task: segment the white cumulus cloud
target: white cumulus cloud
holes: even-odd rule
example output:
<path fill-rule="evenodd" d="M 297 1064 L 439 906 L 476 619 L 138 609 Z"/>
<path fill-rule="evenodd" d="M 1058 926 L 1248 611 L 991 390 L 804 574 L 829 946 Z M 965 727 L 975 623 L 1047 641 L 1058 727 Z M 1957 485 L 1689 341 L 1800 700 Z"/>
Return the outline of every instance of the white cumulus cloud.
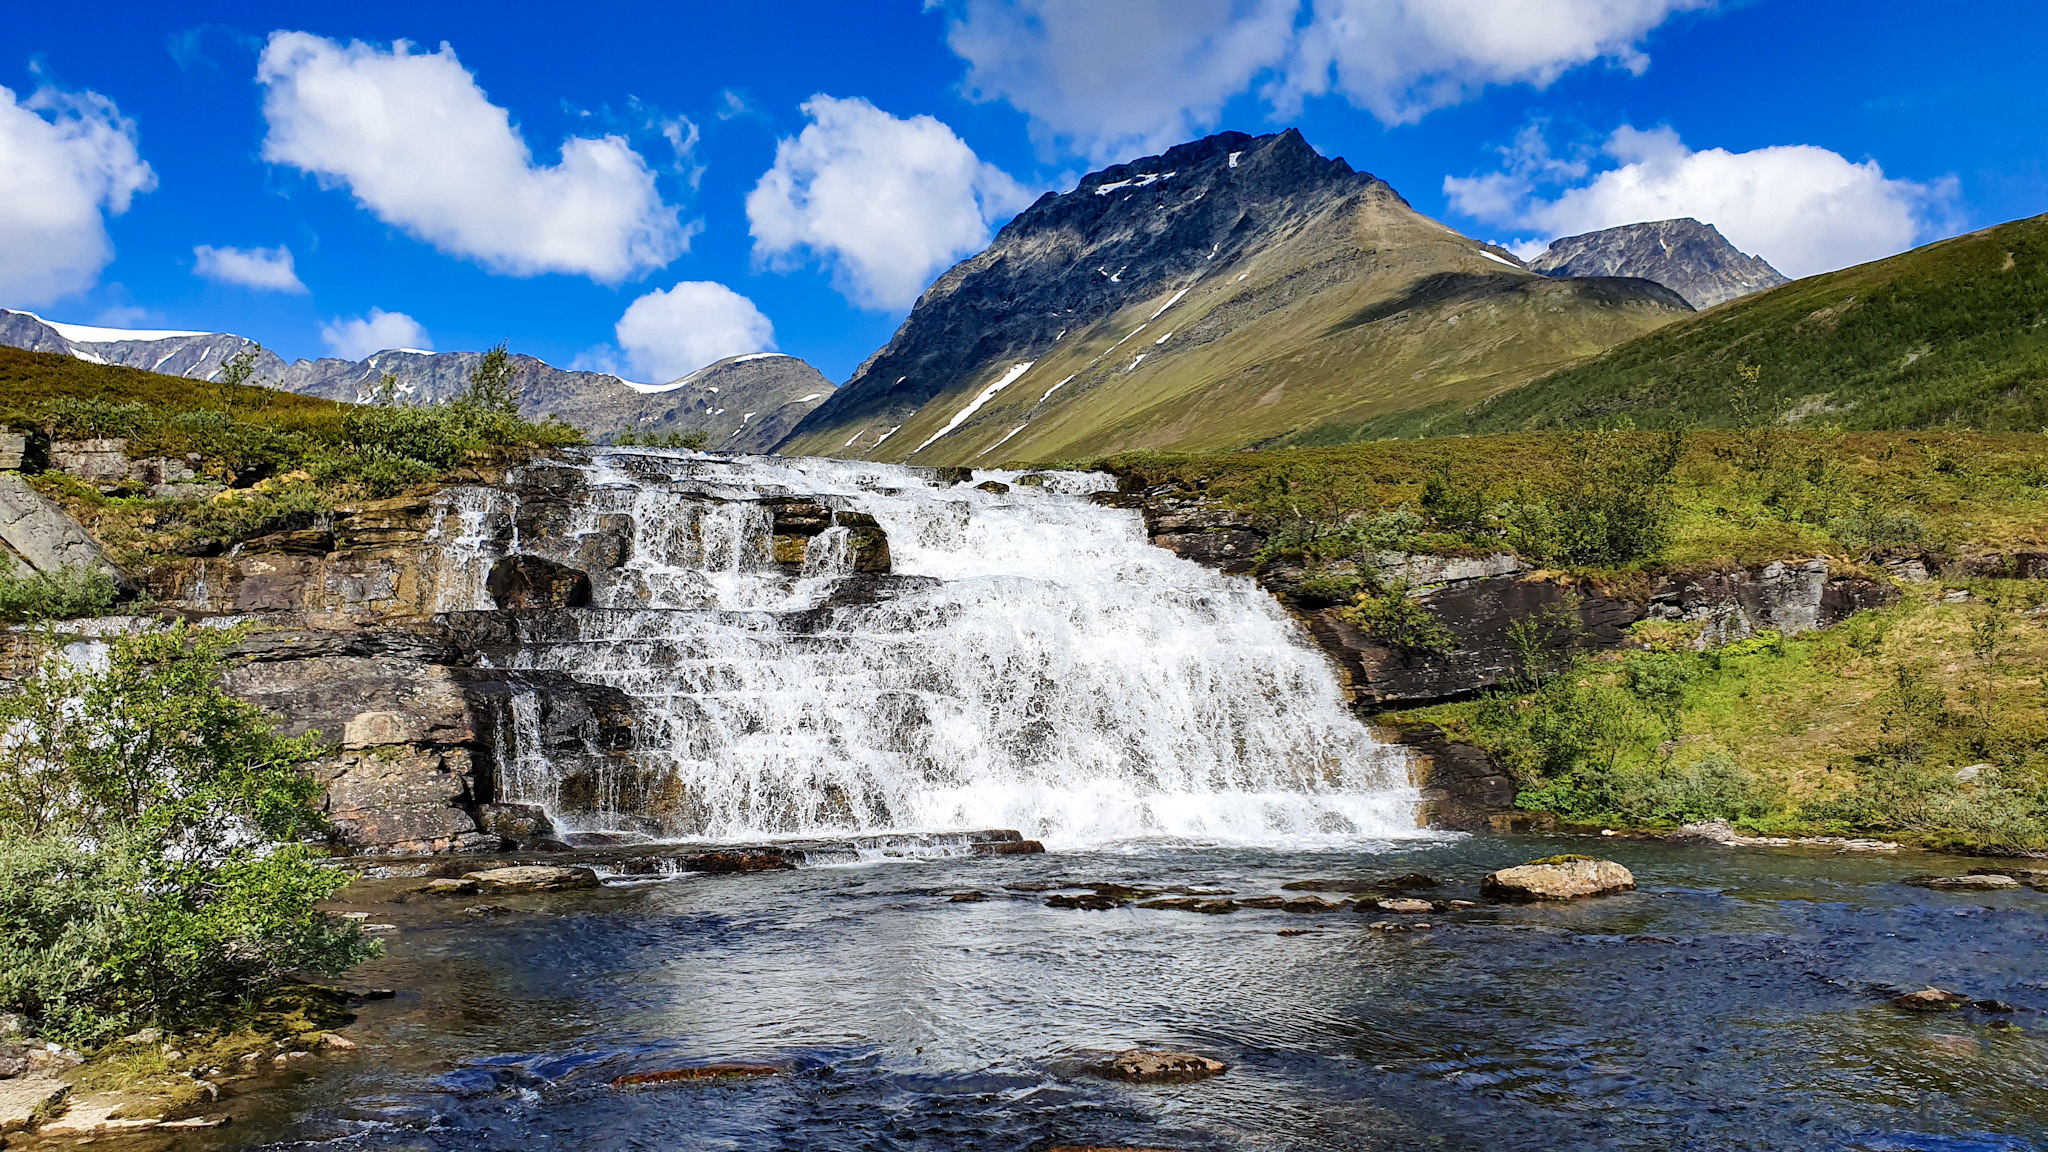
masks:
<path fill-rule="evenodd" d="M 901 309 L 912 304 L 938 271 L 988 243 L 992 225 L 1028 204 L 1029 194 L 1013 178 L 981 160 L 949 127 L 928 115 L 897 119 L 863 99 L 842 99 L 818 94 L 801 106 L 812 121 L 796 137 L 779 140 L 774 163 L 746 199 L 755 255 L 774 266 L 788 267 L 807 254 L 828 266 L 841 293 L 865 309 Z"/>
<path fill-rule="evenodd" d="M 665 383 L 728 356 L 776 350 L 772 323 L 748 298 L 717 282 L 681 282 L 671 288 L 647 293 L 631 303 L 615 326 L 615 334 L 633 377 L 652 383 Z"/>
<path fill-rule="evenodd" d="M 293 254 L 283 245 L 274 248 L 251 248 L 217 247 L 201 244 L 194 247 L 194 273 L 206 278 L 260 290 L 302 294 L 309 291 L 295 273 Z"/>
<path fill-rule="evenodd" d="M 127 211 L 135 194 L 155 188 L 156 174 L 139 156 L 135 126 L 110 99 L 91 91 L 67 92 L 45 85 L 24 100 L 0 86 L 0 298 L 11 304 L 36 306 L 91 287 L 114 254 L 103 216 Z"/>
<path fill-rule="evenodd" d="M 365 317 L 337 318 L 322 326 L 321 335 L 323 341 L 334 355 L 348 360 L 360 360 L 376 352 L 394 349 L 432 350 L 433 345 L 424 326 L 408 315 L 372 307 Z"/>
<path fill-rule="evenodd" d="M 1489 224 L 1537 232 L 1546 240 L 1636 222 L 1691 217 L 1715 225 L 1735 247 L 1760 256 L 1790 277 L 1806 276 L 1892 255 L 1948 228 L 1954 181 L 1923 183 L 1887 177 L 1875 159 L 1854 162 L 1830 150 L 1810 145 L 1779 145 L 1742 152 L 1691 149 L 1668 126 L 1644 131 L 1625 125 L 1610 136 L 1601 150 L 1602 169 L 1529 154 L 1542 143 L 1524 132 L 1503 171 L 1444 182 L 1454 210 Z M 1522 246 L 1540 250 L 1541 240 Z"/>
<path fill-rule="evenodd" d="M 1468 100 L 1486 86 L 1524 83 L 1544 88 L 1572 68 L 1603 61 L 1640 74 L 1650 63 L 1638 42 L 1676 12 L 1707 7 L 1712 0 L 1314 0 L 1312 17 L 1302 30 L 1298 47 L 1275 94 L 1281 97 L 1338 92 L 1388 125 L 1414 123 L 1433 110 Z"/>
<path fill-rule="evenodd" d="M 267 128 L 263 157 L 344 186 L 378 218 L 452 254 L 475 260 L 495 272 L 526 276 L 559 271 L 613 284 L 665 265 L 687 249 L 688 235 L 676 208 L 663 203 L 651 166 L 619 135 L 564 140 L 558 165 L 539 166 L 505 109 L 492 104 L 447 43 L 429 54 L 399 40 L 388 51 L 359 42 L 343 44 L 304 32 L 273 32 L 257 62 Z"/>
<path fill-rule="evenodd" d="M 1215 128 L 1229 100 L 1254 93 L 1279 114 L 1291 114 L 1305 97 L 1335 94 L 1390 125 L 1412 123 L 1433 110 L 1469 99 L 1487 86 L 1524 83 L 1544 88 L 1570 69 L 1603 61 L 1639 73 L 1649 64 L 1641 40 L 1677 12 L 1710 7 L 1715 0 L 1117 0 L 936 0 L 948 9 L 948 46 L 969 65 L 963 87 L 974 98 L 1003 100 L 1027 114 L 1039 142 L 1102 161 L 1155 151 Z"/>
<path fill-rule="evenodd" d="M 947 32 L 949 47 L 969 64 L 964 87 L 974 98 L 1003 100 L 1027 114 L 1040 145 L 1075 152 L 1099 163 L 1158 151 L 1215 127 L 1225 102 L 1286 57 L 1294 44 L 1297 0 L 963 0 L 954 5 Z"/>

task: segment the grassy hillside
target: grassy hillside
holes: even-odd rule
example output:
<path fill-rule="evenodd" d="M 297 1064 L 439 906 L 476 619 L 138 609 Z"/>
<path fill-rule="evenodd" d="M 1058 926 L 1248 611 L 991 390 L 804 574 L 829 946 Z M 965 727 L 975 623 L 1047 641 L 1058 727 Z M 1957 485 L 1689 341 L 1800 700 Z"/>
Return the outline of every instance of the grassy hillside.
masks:
<path fill-rule="evenodd" d="M 1486 747 L 1520 782 L 1520 805 L 1581 823 L 1641 829 L 1721 817 L 1755 833 L 1873 833 L 1936 844 L 2003 850 L 2048 848 L 2048 581 L 1954 577 L 1906 587 L 1897 605 L 1794 640 L 1770 635 L 1698 651 L 1698 626 L 1650 620 L 1636 626 L 1637 650 L 1525 670 L 1524 679 L 1474 700 L 1386 718 L 1437 723 L 1453 738 Z M 1263 559 L 1302 565 L 1299 589 L 1335 604 L 1354 597 L 1365 628 L 1428 643 L 1432 624 L 1395 588 L 1374 587 L 1349 562 L 1383 548 L 1457 555 L 1512 550 L 1534 565 L 1589 578 L 1596 586 L 1640 595 L 1647 573 L 1715 570 L 1824 555 L 1837 571 L 1887 578 L 1878 560 L 1904 553 L 1957 559 L 2048 548 L 2048 438 L 2038 433 L 1930 432 L 1896 433 L 1755 429 L 1690 433 L 1546 432 L 1208 455 L 1126 454 L 1103 462 L 1133 488 L 1172 483 L 1249 514 L 1271 533 Z"/>
<path fill-rule="evenodd" d="M 1515 267 L 1386 193 L 1350 199 L 1303 222 L 1285 238 L 1234 261 L 1221 261 L 1189 283 L 1133 299 L 1116 314 L 1065 336 L 1014 378 L 1015 362 L 999 363 L 928 402 L 868 456 L 921 464 L 980 465 L 1077 459 L 1136 449 L 1214 450 L 1356 439 L 1356 428 L 1382 416 L 1450 402 L 1466 406 L 1691 313 L 1674 294 L 1640 280 L 1551 280 Z M 786 452 L 843 453 L 849 429 L 834 426 L 783 447 Z M 975 407 L 985 389 L 1003 385 Z"/>
<path fill-rule="evenodd" d="M 2036 431 L 2048 428 L 2048 215 L 1997 226 L 1869 264 L 1799 281 L 1701 313 L 1475 406 L 1454 400 L 1421 411 L 1378 418 L 1359 429 L 1363 435 L 1431 435 L 1593 425 L 1626 417 L 1640 427 L 1722 427 L 1766 421 L 1857 429 L 1952 427 Z"/>
<path fill-rule="evenodd" d="M 1796 557 L 1859 557 L 1899 549 L 1952 555 L 2048 546 L 2048 437 L 2013 432 L 1835 433 L 1774 430 L 1701 432 L 1685 437 L 1667 471 L 1646 475 L 1664 439 L 1648 433 L 1515 434 L 1220 454 L 1130 453 L 1101 462 L 1133 488 L 1172 482 L 1259 518 L 1283 540 L 1311 540 L 1322 551 L 1357 543 L 1438 552 L 1518 550 L 1533 563 L 1606 570 L 1698 570 Z M 1557 507 L 1579 508 L 1588 516 L 1610 515 L 1611 505 L 1639 501 L 1658 510 L 1655 546 L 1622 559 L 1575 561 L 1556 557 Z"/>
<path fill-rule="evenodd" d="M 215 549 L 268 533 L 311 526 L 339 501 L 383 496 L 441 479 L 462 466 L 583 439 L 580 432 L 562 423 L 535 424 L 487 407 L 459 404 L 430 407 L 358 406 L 259 387 L 231 386 L 84 362 L 64 356 L 0 347 L 0 424 L 32 432 L 28 469 L 39 468 L 51 439 L 124 438 L 130 458 L 167 457 L 189 462 L 202 488 L 180 497 L 150 497 L 138 482 L 107 493 L 55 471 L 33 477 L 39 488 L 66 504 L 127 567 L 200 545 Z"/>

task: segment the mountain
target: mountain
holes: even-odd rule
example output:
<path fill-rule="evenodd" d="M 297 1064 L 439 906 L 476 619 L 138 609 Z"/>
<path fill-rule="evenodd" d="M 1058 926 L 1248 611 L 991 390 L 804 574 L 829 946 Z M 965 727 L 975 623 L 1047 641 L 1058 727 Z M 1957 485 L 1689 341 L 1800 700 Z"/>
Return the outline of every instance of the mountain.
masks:
<path fill-rule="evenodd" d="M 1478 406 L 1459 405 L 1385 421 L 1375 433 L 1427 435 L 1597 425 L 1625 416 L 1640 426 L 1728 426 L 1760 417 L 1784 424 L 1871 430 L 1952 427 L 2034 432 L 2048 427 L 2048 214 L 1989 228 L 1863 265 L 1803 279 L 1744 298 L 1663 328 Z"/>
<path fill-rule="evenodd" d="M 1087 175 L 1071 192 L 1048 193 L 1004 227 L 986 250 L 946 271 L 924 294 L 894 336 L 778 447 L 781 452 L 951 464 L 1077 459 L 1130 448 L 1212 449 L 1346 440 L 1372 418 L 1452 400 L 1470 404 L 1690 313 L 1685 301 L 1668 289 L 1637 279 L 1554 279 L 1529 272 L 1517 259 L 1416 213 L 1386 182 L 1316 153 L 1296 131 L 1264 136 L 1224 133 Z"/>
<path fill-rule="evenodd" d="M 1635 277 L 1651 280 L 1677 292 L 1700 311 L 1726 301 L 1790 282 L 1763 259 L 1740 252 L 1713 226 L 1688 217 L 1670 220 L 1626 225 L 1556 240 L 1528 266 L 1533 270 L 1555 277 Z"/>
<path fill-rule="evenodd" d="M 712 449 L 735 452 L 766 452 L 791 431 L 800 418 L 833 392 L 833 385 L 805 361 L 772 352 L 729 357 L 665 385 L 634 384 L 610 374 L 557 369 L 534 357 L 513 354 L 513 378 L 521 390 L 523 412 L 530 417 L 557 416 L 601 438 L 625 431 L 656 433 L 695 429 L 707 431 Z M 81 360 L 207 380 L 215 380 L 229 358 L 257 346 L 246 338 L 224 333 L 125 330 L 56 323 L 27 312 L 0 309 L 0 344 L 73 356 Z M 482 353 L 385 350 L 360 361 L 326 358 L 288 362 L 266 350 L 260 352 L 249 381 L 293 392 L 351 402 L 373 400 L 385 373 L 393 374 L 399 394 L 414 403 L 444 402 L 461 393 Z"/>

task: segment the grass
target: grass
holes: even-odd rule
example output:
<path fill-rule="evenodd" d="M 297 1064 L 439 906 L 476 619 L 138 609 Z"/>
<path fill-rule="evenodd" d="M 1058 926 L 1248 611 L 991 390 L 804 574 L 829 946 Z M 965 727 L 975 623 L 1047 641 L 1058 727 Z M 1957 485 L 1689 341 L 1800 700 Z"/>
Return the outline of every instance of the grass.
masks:
<path fill-rule="evenodd" d="M 1524 683 L 1481 699 L 1391 715 L 1390 722 L 1435 722 L 1455 738 L 1486 748 L 1520 783 L 1519 807 L 1552 812 L 1579 824 L 1640 828 L 1719 818 L 1760 834 L 1875 834 L 1941 847 L 1993 851 L 2039 851 L 2048 842 L 2048 584 L 1982 579 L 1914 588 L 1894 607 L 1860 615 L 1829 630 L 1791 639 L 1767 636 L 1696 654 L 1665 626 L 1648 626 L 1640 637 L 1653 648 L 1591 658 L 1538 684 Z"/>
<path fill-rule="evenodd" d="M 1619 564 L 1567 565 L 1613 576 L 1645 571 L 1701 571 L 1815 556 L 1856 559 L 1902 550 L 1954 556 L 2048 545 L 2048 435 L 1968 432 L 1846 433 L 1754 429 L 1702 432 L 1687 437 L 1665 488 L 1664 540 L 1648 553 Z M 1574 465 L 1573 437 L 1526 433 L 1223 454 L 1128 453 L 1099 461 L 1133 491 L 1167 483 L 1205 494 L 1224 506 L 1248 513 L 1274 535 L 1269 550 L 1318 560 L 1370 546 L 1444 554 L 1515 551 L 1537 564 L 1528 533 L 1513 520 L 1516 503 L 1550 498 Z M 1648 452 L 1657 438 L 1644 434 L 1609 433 L 1595 439 L 1596 453 Z M 1432 478 L 1466 507 L 1428 507 Z"/>
<path fill-rule="evenodd" d="M 199 480 L 217 489 L 211 496 L 151 497 L 140 483 L 120 484 L 107 493 L 57 471 L 35 474 L 30 481 L 86 524 L 122 567 L 138 569 L 179 554 L 214 552 L 265 534 L 316 526 L 342 501 L 386 496 L 441 480 L 470 465 L 506 461 L 552 447 L 583 442 L 582 432 L 558 422 L 533 423 L 484 403 L 424 407 L 351 405 L 259 387 L 219 384 L 84 362 L 63 356 L 0 347 L 0 423 L 33 432 L 28 467 L 42 465 L 55 439 L 123 438 L 130 458 L 165 457 L 191 464 Z"/>
<path fill-rule="evenodd" d="M 2024 431 L 2048 429 L 2048 215 L 1989 228 L 1872 263 L 1802 280 L 1679 321 L 1473 406 L 1460 397 L 1419 410 L 1385 416 L 1358 429 L 1361 436 L 1425 436 L 1600 425 L 1624 416 L 1645 427 L 1727 427 L 1764 419 L 1798 426 L 1873 429 L 1956 427 Z"/>

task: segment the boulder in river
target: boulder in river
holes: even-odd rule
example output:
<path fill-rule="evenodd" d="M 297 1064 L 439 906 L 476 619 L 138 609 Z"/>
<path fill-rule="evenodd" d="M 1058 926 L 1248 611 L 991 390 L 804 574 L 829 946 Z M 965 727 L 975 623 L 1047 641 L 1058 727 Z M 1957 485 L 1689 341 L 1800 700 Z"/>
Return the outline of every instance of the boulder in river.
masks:
<path fill-rule="evenodd" d="M 2014 889 L 2021 887 L 2020 882 L 2009 875 L 2001 874 L 1972 874 L 1957 876 L 1937 876 L 1931 875 L 1911 877 L 1904 882 L 1916 886 L 1938 890 L 1965 891 L 1984 891 Z"/>
<path fill-rule="evenodd" d="M 1958 993 L 1950 992 L 1930 986 L 1925 989 L 1896 997 L 1890 1003 L 1894 1006 L 1911 1011 L 1929 1013 L 1950 1011 L 1962 1008 L 1972 1003 L 1971 997 Z"/>
<path fill-rule="evenodd" d="M 1174 1083 L 1204 1079 L 1225 1073 L 1229 1066 L 1223 1062 L 1195 1054 L 1177 1051 L 1140 1049 L 1117 1053 L 1098 1069 L 1103 1074 L 1115 1079 L 1145 1083 Z"/>
<path fill-rule="evenodd" d="M 2004 868 L 1996 869 L 1988 868 L 1972 869 L 1971 875 L 2002 875 L 2010 877 L 2020 883 L 2039 890 L 2048 890 L 2048 869 Z"/>
<path fill-rule="evenodd" d="M 614 1089 L 696 1081 L 740 1079 L 781 1074 L 791 1071 L 790 1065 L 775 1063 L 723 1062 L 625 1074 L 612 1080 L 609 1085 Z"/>
<path fill-rule="evenodd" d="M 1488 874 L 1481 882 L 1481 894 L 1494 899 L 1519 901 L 1568 900 L 1632 890 L 1636 887 L 1632 874 L 1619 863 L 1576 855 L 1561 855 L 1541 859 Z"/>
<path fill-rule="evenodd" d="M 598 887 L 601 882 L 594 871 L 587 867 L 571 866 L 522 865 L 497 868 L 468 873 L 462 878 L 474 881 L 481 889 L 498 892 L 535 892 Z"/>

